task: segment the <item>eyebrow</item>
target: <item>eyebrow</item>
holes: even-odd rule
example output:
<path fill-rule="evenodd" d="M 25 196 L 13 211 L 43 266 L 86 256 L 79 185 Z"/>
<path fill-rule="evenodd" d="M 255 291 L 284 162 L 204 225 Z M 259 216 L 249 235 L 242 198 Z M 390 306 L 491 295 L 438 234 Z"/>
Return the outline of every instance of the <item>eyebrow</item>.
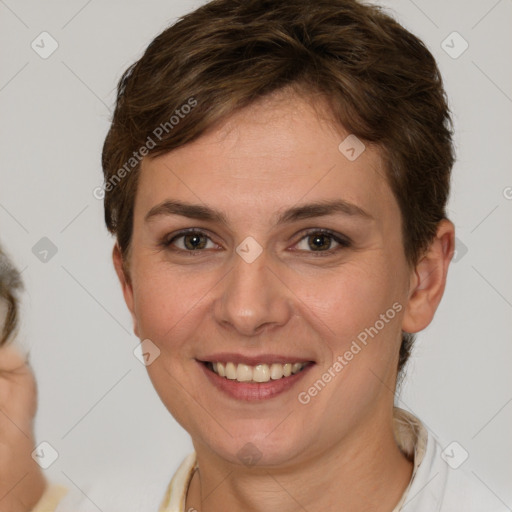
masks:
<path fill-rule="evenodd" d="M 321 201 L 295 206 L 286 210 L 277 217 L 276 225 L 284 224 L 306 219 L 337 214 L 369 220 L 374 219 L 371 215 L 357 205 L 340 199 L 331 201 Z M 146 222 L 158 216 L 175 215 L 186 217 L 199 220 L 217 222 L 225 225 L 229 224 L 224 214 L 207 206 L 172 200 L 166 200 L 161 203 L 151 208 L 144 218 Z"/>

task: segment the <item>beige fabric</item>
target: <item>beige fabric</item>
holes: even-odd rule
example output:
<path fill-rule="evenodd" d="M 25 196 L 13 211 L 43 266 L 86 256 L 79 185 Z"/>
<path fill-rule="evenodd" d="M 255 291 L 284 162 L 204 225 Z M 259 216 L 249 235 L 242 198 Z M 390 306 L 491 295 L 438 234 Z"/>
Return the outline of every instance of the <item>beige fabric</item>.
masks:
<path fill-rule="evenodd" d="M 393 511 L 394 512 L 399 512 L 402 508 L 406 500 L 417 473 L 418 468 L 423 460 L 426 451 L 428 436 L 426 429 L 416 417 L 404 410 L 395 407 L 394 414 L 394 428 L 395 438 L 399 447 L 402 451 L 413 463 L 413 473 L 408 486 L 404 492 L 401 499 Z"/>
<path fill-rule="evenodd" d="M 397 443 L 401 450 L 414 464 L 413 473 L 409 484 L 400 501 L 392 512 L 399 512 L 406 500 L 410 488 L 413 482 L 420 464 L 425 454 L 428 435 L 426 430 L 418 419 L 411 414 L 399 408 L 394 408 L 394 432 Z M 185 512 L 186 498 L 189 485 L 196 468 L 196 458 L 195 453 L 191 453 L 181 464 L 170 483 L 163 501 L 159 512 Z"/>
<path fill-rule="evenodd" d="M 59 485 L 49 485 L 46 490 L 42 497 L 32 512 L 55 512 L 57 506 L 62 499 L 67 493 L 67 489 Z"/>
<path fill-rule="evenodd" d="M 176 472 L 169 485 L 165 496 L 161 506 L 159 512 L 173 512 L 177 511 L 181 512 L 185 511 L 187 493 L 191 479 L 197 467 L 196 462 L 196 456 L 194 452 L 186 457 Z"/>

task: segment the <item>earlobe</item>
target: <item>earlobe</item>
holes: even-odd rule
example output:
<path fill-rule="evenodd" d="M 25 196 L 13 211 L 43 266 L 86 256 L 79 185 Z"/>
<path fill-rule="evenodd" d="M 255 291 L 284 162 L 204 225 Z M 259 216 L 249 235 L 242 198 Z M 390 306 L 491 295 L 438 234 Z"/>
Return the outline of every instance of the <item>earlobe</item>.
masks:
<path fill-rule="evenodd" d="M 126 268 L 121 252 L 121 250 L 117 242 L 114 244 L 112 256 L 114 267 L 122 288 L 122 290 L 125 302 L 131 314 L 133 322 L 135 335 L 139 337 L 137 320 L 135 312 L 134 303 L 133 289 L 131 280 Z"/>
<path fill-rule="evenodd" d="M 403 319 L 402 330 L 409 333 L 419 332 L 430 324 L 441 300 L 445 289 L 448 268 L 454 252 L 454 224 L 445 219 L 439 223 L 436 235 L 425 254 L 420 259 L 411 275 L 411 283 L 408 301 Z"/>

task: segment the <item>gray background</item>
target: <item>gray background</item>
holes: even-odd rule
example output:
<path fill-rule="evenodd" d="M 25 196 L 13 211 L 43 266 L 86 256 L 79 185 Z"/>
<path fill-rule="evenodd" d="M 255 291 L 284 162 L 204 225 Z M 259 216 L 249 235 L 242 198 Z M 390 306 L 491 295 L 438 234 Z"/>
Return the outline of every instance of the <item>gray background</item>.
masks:
<path fill-rule="evenodd" d="M 0 240 L 23 272 L 26 288 L 20 341 L 28 349 L 39 384 L 39 410 L 36 426 L 37 442 L 48 441 L 60 456 L 46 471 L 49 478 L 83 490 L 95 510 L 106 510 L 109 505 L 88 483 L 95 481 L 105 483 L 122 477 L 155 487 L 154 495 L 143 503 L 158 503 L 169 478 L 192 446 L 188 436 L 161 405 L 143 366 L 132 354 L 137 342 L 111 263 L 112 241 L 103 225 L 102 203 L 93 196 L 93 189 L 101 184 L 100 151 L 108 127 L 117 81 L 125 68 L 139 57 L 149 42 L 175 18 L 204 2 L 190 0 L 137 2 L 82 0 L 65 1 L 0 0 L 0 158 Z M 434 322 L 419 337 L 398 404 L 418 415 L 445 445 L 456 440 L 470 455 L 463 465 L 498 499 L 512 508 L 512 435 L 511 334 L 512 292 L 511 250 L 512 178 L 510 167 L 512 149 L 512 31 L 512 0 L 447 1 L 403 0 L 384 2 L 406 27 L 424 40 L 439 62 L 454 113 L 458 159 L 454 171 L 449 213 L 457 228 L 458 254 L 451 267 L 446 293 Z M 30 47 L 45 30 L 58 42 L 58 49 L 45 60 Z M 58 250 L 43 263 L 32 250 L 46 236 Z M 457 31 L 470 46 L 456 58 L 465 43 L 452 32 Z M 126 487 L 126 497 L 136 488 Z"/>

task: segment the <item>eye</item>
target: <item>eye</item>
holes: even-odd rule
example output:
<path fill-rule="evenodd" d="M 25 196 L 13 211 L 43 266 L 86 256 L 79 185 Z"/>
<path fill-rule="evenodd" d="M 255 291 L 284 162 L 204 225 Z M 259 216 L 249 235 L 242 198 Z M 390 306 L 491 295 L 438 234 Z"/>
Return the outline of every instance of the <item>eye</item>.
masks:
<path fill-rule="evenodd" d="M 219 247 L 204 233 L 196 230 L 190 230 L 176 235 L 164 242 L 165 247 L 172 246 L 178 250 L 189 252 L 194 251 L 199 251 L 205 249 L 214 249 Z"/>
<path fill-rule="evenodd" d="M 350 242 L 348 240 L 329 231 L 316 229 L 316 230 L 308 232 L 296 245 L 296 249 L 308 252 L 325 253 L 330 254 L 339 250 L 350 246 Z"/>

